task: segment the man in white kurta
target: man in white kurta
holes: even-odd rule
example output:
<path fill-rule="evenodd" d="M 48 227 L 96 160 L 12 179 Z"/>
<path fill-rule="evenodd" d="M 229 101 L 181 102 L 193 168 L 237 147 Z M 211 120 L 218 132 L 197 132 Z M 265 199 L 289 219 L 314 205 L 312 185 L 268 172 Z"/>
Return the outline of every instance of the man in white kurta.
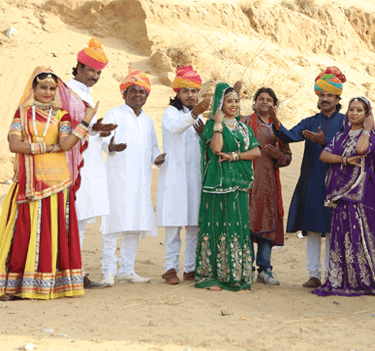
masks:
<path fill-rule="evenodd" d="M 107 181 L 102 150 L 100 131 L 111 130 L 111 128 L 102 128 L 103 124 L 97 122 L 96 115 L 90 123 L 90 127 L 96 126 L 91 131 L 89 138 L 88 148 L 83 152 L 84 164 L 80 171 L 81 177 L 81 184 L 79 189 L 76 194 L 76 206 L 81 249 L 83 244 L 84 234 L 88 223 L 95 222 L 94 218 L 109 215 L 109 207 Z M 108 61 L 103 51 L 98 48 L 100 44 L 97 38 L 89 41 L 89 47 L 81 51 L 78 55 L 78 61 L 77 66 L 73 70 L 74 78 L 71 78 L 67 84 L 81 99 L 91 106 L 95 106 L 90 94 L 92 87 L 99 80 L 102 70 Z M 85 288 L 92 288 L 101 287 L 101 285 L 89 280 L 83 271 Z"/>
<path fill-rule="evenodd" d="M 160 155 L 157 138 L 153 121 L 141 108 L 146 101 L 151 85 L 146 75 L 139 71 L 130 71 L 128 76 L 124 79 L 120 86 L 120 90 L 124 95 L 126 103 L 109 111 L 104 118 L 105 123 L 118 125 L 117 129 L 103 143 L 103 149 L 108 155 L 105 163 L 108 180 L 110 211 L 110 215 L 103 218 L 101 228 L 103 235 L 103 248 L 102 269 L 104 276 L 102 283 L 107 286 L 112 286 L 117 272 L 117 265 L 116 246 L 119 235 L 122 234 L 122 241 L 120 255 L 120 267 L 117 278 L 119 283 L 129 281 L 134 283 L 149 282 L 151 278 L 143 278 L 137 275 L 134 267 L 140 235 L 144 237 L 147 233 L 157 237 L 157 229 L 151 197 L 152 164 L 161 164 L 164 160 L 164 154 Z M 127 143 L 127 149 L 121 153 L 115 152 L 111 147 L 111 143 L 122 144 Z"/>
<path fill-rule="evenodd" d="M 166 235 L 164 244 L 166 252 L 163 278 L 169 284 L 178 284 L 179 260 L 181 245 L 180 231 L 183 225 L 186 229 L 185 240 L 184 279 L 194 281 L 195 255 L 197 239 L 198 217 L 201 187 L 200 152 L 199 138 L 204 124 L 201 114 L 209 107 L 209 98 L 197 105 L 197 98 L 202 82 L 200 76 L 190 66 L 177 68 L 177 75 L 172 87 L 177 94 L 170 102 L 171 106 L 166 109 L 163 115 L 162 121 L 163 149 L 167 154 L 166 162 L 160 168 L 158 179 L 157 202 L 157 226 L 166 228 Z"/>

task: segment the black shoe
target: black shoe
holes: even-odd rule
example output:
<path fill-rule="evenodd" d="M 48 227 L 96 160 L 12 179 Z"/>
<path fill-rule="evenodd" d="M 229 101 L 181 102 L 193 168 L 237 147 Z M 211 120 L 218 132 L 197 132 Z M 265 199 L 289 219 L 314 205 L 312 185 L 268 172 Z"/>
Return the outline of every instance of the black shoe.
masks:
<path fill-rule="evenodd" d="M 91 281 L 88 277 L 89 274 L 86 274 L 83 278 L 84 288 L 87 289 L 102 288 L 103 286 L 101 284 Z"/>

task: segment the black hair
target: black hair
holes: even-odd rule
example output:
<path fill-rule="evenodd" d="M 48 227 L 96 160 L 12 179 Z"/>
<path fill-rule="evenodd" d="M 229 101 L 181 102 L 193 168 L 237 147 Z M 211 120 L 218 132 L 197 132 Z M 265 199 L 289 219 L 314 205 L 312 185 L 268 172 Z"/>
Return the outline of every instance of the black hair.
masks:
<path fill-rule="evenodd" d="M 78 67 L 81 66 L 82 66 L 83 69 L 85 66 L 85 65 L 80 62 L 77 62 L 77 63 L 76 67 L 73 67 L 72 69 L 72 73 L 74 77 L 77 75 L 78 71 Z"/>
<path fill-rule="evenodd" d="M 180 100 L 177 95 L 173 98 L 170 98 L 169 106 L 170 105 L 174 107 L 178 110 L 183 110 L 183 105 L 181 101 Z"/>
<path fill-rule="evenodd" d="M 35 89 L 38 83 L 37 78 L 39 78 L 39 80 L 43 80 L 47 78 L 48 75 L 51 75 L 53 79 L 56 83 L 56 84 L 58 83 L 57 76 L 55 74 L 47 72 L 43 72 L 39 74 L 34 78 L 32 85 L 32 88 Z"/>
<path fill-rule="evenodd" d="M 265 87 L 260 87 L 262 88 L 258 89 L 255 95 L 253 101 L 254 101 L 253 108 L 254 112 L 255 110 L 255 103 L 260 94 L 265 93 L 267 93 L 273 100 L 274 106 L 277 107 L 278 107 L 280 102 L 279 101 L 273 89 Z"/>
<path fill-rule="evenodd" d="M 224 96 L 234 91 L 235 92 L 236 92 L 238 96 L 238 92 L 232 87 L 229 87 L 225 90 L 224 95 Z"/>

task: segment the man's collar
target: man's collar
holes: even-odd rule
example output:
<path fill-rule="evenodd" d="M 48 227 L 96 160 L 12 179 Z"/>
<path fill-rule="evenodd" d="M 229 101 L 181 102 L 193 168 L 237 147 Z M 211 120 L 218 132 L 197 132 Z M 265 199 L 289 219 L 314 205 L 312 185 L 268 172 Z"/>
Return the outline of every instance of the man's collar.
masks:
<path fill-rule="evenodd" d="M 139 117 L 144 112 L 142 108 L 141 111 L 141 113 L 137 116 L 134 111 L 130 106 L 125 103 L 123 106 L 124 106 L 127 111 L 132 113 L 137 117 Z"/>
<path fill-rule="evenodd" d="M 79 81 L 74 78 L 71 79 L 77 87 L 78 88 L 85 92 L 90 93 L 92 89 L 92 87 L 89 87 L 87 86 L 83 83 Z"/>
<path fill-rule="evenodd" d="M 321 111 L 320 114 L 324 117 L 328 119 L 330 119 L 337 115 L 337 114 L 340 112 L 336 110 L 336 111 L 332 113 L 330 117 L 329 117 L 326 115 Z"/>

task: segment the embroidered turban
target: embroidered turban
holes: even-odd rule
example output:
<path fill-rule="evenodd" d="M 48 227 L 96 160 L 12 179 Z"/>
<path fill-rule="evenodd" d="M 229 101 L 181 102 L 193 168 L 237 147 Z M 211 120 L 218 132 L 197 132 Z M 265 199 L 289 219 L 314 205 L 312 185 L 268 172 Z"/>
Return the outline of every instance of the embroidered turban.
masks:
<path fill-rule="evenodd" d="M 103 50 L 101 43 L 98 38 L 90 39 L 88 48 L 86 48 L 79 52 L 77 58 L 79 62 L 83 64 L 91 67 L 95 69 L 102 70 L 108 64 L 108 59 Z"/>
<path fill-rule="evenodd" d="M 202 85 L 202 80 L 200 76 L 194 71 L 191 65 L 187 66 L 182 66 L 176 69 L 176 76 L 172 84 L 172 89 L 176 92 L 180 90 L 182 88 L 195 88 L 199 90 L 201 89 Z"/>
<path fill-rule="evenodd" d="M 131 65 L 129 65 L 129 72 L 127 76 L 121 81 L 120 86 L 120 90 L 122 95 L 123 95 L 127 88 L 133 85 L 137 85 L 145 89 L 149 96 L 151 88 L 151 84 L 150 80 L 145 73 L 144 73 L 139 70 L 132 71 Z"/>
<path fill-rule="evenodd" d="M 346 77 L 337 67 L 333 66 L 327 68 L 324 72 L 320 73 L 315 80 L 315 84 L 314 89 L 316 94 L 318 95 L 323 91 L 331 93 L 340 96 L 342 93 L 343 87 L 343 83 L 346 82 Z"/>

